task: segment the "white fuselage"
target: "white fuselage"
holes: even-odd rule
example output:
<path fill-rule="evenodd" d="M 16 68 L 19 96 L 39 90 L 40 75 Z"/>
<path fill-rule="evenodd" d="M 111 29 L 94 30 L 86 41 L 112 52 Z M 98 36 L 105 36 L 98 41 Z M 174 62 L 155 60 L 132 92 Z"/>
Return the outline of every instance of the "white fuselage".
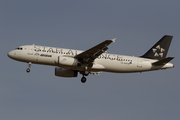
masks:
<path fill-rule="evenodd" d="M 11 58 L 18 61 L 25 62 L 29 62 L 37 64 L 49 65 L 53 66 L 57 66 L 68 69 L 72 70 L 83 71 L 84 68 L 80 66 L 72 65 L 64 65 L 59 63 L 59 57 L 63 57 L 72 58 L 78 54 L 82 53 L 84 51 L 68 49 L 51 47 L 32 45 L 24 45 L 26 46 L 21 46 L 17 49 L 9 52 L 8 55 Z M 122 73 L 139 72 L 155 70 L 162 69 L 171 68 L 175 66 L 171 63 L 168 63 L 164 65 L 154 66 L 153 67 L 152 63 L 158 61 L 156 60 L 138 57 L 120 55 L 104 53 L 94 60 L 93 65 L 93 66 L 88 70 L 93 72 L 102 71 L 109 72 Z"/>

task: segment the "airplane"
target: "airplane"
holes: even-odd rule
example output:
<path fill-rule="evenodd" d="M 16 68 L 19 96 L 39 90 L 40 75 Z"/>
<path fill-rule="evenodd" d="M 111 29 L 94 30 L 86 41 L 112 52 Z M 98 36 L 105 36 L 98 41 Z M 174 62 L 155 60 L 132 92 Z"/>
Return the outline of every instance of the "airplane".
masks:
<path fill-rule="evenodd" d="M 175 66 L 171 63 L 168 63 L 175 57 L 168 57 L 166 58 L 167 53 L 172 40 L 173 36 L 167 35 L 165 35 L 151 48 L 143 55 L 138 57 L 122 55 L 112 54 L 107 53 L 108 47 L 112 42 L 115 42 L 116 38 L 110 40 L 106 40 L 103 42 L 85 51 L 76 50 L 70 49 L 59 48 L 43 46 L 35 45 L 24 45 L 19 47 L 14 50 L 13 50 L 8 53 L 8 57 L 15 60 L 28 63 L 28 67 L 26 71 L 29 73 L 30 72 L 31 64 L 37 64 L 55 66 L 55 75 L 61 77 L 77 77 L 78 73 L 82 74 L 81 82 L 84 83 L 86 82 L 86 77 L 84 77 L 90 74 L 94 75 L 98 75 L 102 72 L 125 73 L 141 72 L 172 68 Z"/>

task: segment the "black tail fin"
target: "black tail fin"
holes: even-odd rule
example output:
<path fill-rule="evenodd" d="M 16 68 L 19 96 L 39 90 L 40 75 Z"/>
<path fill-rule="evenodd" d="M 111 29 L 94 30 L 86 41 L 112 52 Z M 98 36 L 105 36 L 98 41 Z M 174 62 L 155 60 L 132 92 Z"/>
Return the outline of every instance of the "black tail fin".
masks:
<path fill-rule="evenodd" d="M 166 35 L 162 37 L 151 49 L 142 56 L 140 57 L 147 58 L 161 60 L 165 58 L 166 58 L 166 57 L 170 44 L 172 40 L 173 36 Z"/>

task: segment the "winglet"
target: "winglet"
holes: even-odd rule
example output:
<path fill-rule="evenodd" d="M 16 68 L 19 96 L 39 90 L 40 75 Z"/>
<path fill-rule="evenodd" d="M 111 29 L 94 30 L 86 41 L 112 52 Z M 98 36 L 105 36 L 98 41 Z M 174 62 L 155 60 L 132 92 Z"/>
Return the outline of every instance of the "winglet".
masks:
<path fill-rule="evenodd" d="M 114 43 L 116 39 L 116 38 L 112 39 L 111 39 Z"/>

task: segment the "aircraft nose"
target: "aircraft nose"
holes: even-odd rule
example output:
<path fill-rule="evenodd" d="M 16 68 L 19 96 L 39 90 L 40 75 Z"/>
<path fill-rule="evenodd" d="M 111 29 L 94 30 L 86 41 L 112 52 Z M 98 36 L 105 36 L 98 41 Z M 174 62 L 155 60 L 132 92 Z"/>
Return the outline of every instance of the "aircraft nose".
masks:
<path fill-rule="evenodd" d="M 7 54 L 9 58 L 12 58 L 13 56 L 13 52 L 11 51 Z"/>

